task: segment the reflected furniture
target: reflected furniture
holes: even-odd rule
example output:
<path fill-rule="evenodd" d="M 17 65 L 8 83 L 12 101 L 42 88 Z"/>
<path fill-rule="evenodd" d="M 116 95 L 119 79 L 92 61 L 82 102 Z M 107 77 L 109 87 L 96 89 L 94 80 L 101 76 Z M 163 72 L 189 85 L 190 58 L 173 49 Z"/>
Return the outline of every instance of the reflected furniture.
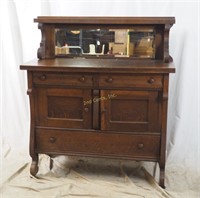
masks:
<path fill-rule="evenodd" d="M 65 155 L 99 157 L 158 162 L 160 169 L 160 186 L 164 187 L 165 171 L 166 141 L 167 112 L 168 94 L 169 74 L 175 72 L 172 59 L 169 53 L 169 30 L 175 22 L 174 17 L 47 17 L 43 16 L 35 19 L 42 34 L 40 46 L 37 54 L 39 58 L 19 66 L 23 70 L 27 70 L 28 78 L 28 93 L 30 100 L 31 125 L 30 130 L 30 154 L 32 158 L 31 174 L 36 175 L 38 171 L 38 154 L 43 153 L 52 156 L 63 154 Z"/>

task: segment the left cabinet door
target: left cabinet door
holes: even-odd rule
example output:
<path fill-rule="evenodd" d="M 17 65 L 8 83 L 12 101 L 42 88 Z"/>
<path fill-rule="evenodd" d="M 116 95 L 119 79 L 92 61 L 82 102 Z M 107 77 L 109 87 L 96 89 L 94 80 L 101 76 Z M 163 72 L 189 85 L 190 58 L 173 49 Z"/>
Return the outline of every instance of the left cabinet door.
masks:
<path fill-rule="evenodd" d="M 38 126 L 53 127 L 66 128 L 89 129 L 91 128 L 91 121 L 92 113 L 91 106 L 84 107 L 84 101 L 89 101 L 92 97 L 92 91 L 89 89 L 75 89 L 53 88 L 46 88 L 40 87 L 36 89 L 36 95 L 35 93 L 36 99 L 36 125 Z"/>

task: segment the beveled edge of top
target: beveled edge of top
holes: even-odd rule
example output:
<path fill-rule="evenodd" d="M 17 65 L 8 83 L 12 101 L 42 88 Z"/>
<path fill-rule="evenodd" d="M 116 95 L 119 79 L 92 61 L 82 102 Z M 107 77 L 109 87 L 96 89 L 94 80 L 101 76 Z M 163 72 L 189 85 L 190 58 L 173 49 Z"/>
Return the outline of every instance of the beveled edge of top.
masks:
<path fill-rule="evenodd" d="M 20 65 L 20 69 L 23 70 L 38 71 L 42 71 L 75 72 L 92 72 L 96 73 L 100 72 L 123 73 L 148 73 L 146 72 L 153 73 L 175 73 L 175 68 L 173 62 L 169 63 L 163 63 L 160 59 L 159 61 L 155 60 L 139 61 L 120 60 L 102 59 L 73 59 L 58 58 L 54 59 L 47 59 L 41 60 L 35 59 L 26 63 Z"/>
<path fill-rule="evenodd" d="M 38 16 L 38 17 L 34 19 L 34 22 L 42 23 L 59 24 L 103 24 L 114 24 L 119 25 L 138 24 L 169 24 L 173 25 L 175 22 L 175 17 L 122 17 L 110 17 L 100 16 L 96 17 L 92 16 L 75 16 L 71 17 L 63 16 Z"/>

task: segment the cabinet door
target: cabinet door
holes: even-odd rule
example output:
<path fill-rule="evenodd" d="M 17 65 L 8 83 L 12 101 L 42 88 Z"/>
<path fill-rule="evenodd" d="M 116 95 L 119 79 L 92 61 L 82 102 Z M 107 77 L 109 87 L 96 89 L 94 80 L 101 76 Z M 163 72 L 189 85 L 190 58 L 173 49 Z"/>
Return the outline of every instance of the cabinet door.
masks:
<path fill-rule="evenodd" d="M 87 101 L 91 99 L 91 90 L 83 89 L 72 89 L 52 88 L 36 88 L 36 125 L 41 126 L 55 127 L 74 128 L 82 128 L 91 129 L 91 106 L 84 107 L 84 101 Z"/>
<path fill-rule="evenodd" d="M 104 130 L 126 131 L 143 132 L 159 132 L 160 120 L 160 105 L 158 95 L 159 92 L 155 91 L 135 91 L 113 90 L 101 90 L 101 129 Z"/>

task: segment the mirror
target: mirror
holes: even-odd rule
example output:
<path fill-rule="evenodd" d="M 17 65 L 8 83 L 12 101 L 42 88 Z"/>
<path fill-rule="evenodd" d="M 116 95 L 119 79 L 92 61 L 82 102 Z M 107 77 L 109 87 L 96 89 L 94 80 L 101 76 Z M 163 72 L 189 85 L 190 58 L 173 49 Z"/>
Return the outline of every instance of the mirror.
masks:
<path fill-rule="evenodd" d="M 151 28 L 143 28 L 121 29 L 79 29 L 57 28 L 55 30 L 55 52 L 56 56 L 91 56 L 114 57 L 130 57 L 155 58 L 155 31 L 153 27 Z"/>

